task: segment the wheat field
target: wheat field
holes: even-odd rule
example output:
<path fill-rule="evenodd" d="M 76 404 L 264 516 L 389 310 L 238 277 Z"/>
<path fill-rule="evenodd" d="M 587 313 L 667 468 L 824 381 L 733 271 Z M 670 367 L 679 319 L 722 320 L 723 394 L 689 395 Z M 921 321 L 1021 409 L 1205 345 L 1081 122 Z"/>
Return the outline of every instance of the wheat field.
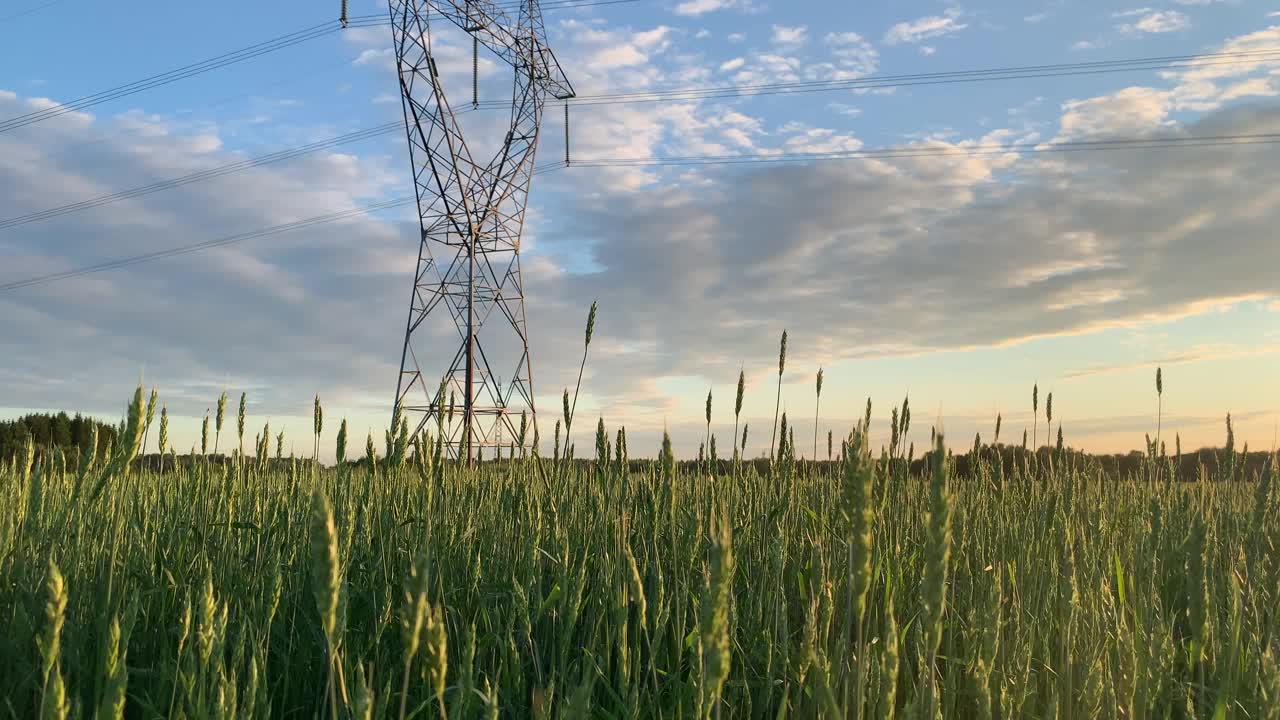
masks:
<path fill-rule="evenodd" d="M 597 717 L 606 718 L 953 717 L 1008 718 L 1280 717 L 1280 528 L 1274 459 L 1260 472 L 1239 472 L 1229 458 L 1195 482 L 1170 482 L 1153 454 L 1139 477 L 1109 478 L 1088 456 L 977 445 L 962 476 L 940 438 L 914 474 L 901 447 L 870 452 L 867 418 L 838 445 L 834 463 L 801 462 L 784 426 L 775 463 L 676 463 L 666 442 L 655 460 L 630 460 L 623 432 L 612 442 L 601 423 L 593 462 L 520 453 L 470 469 L 449 458 L 437 435 L 388 434 L 381 453 L 369 438 L 363 460 L 323 469 L 309 461 L 269 458 L 266 445 L 231 458 L 168 454 L 162 467 L 135 459 L 146 420 L 139 388 L 113 448 L 77 458 L 28 450 L 0 467 L 0 712 L 11 717 Z"/>

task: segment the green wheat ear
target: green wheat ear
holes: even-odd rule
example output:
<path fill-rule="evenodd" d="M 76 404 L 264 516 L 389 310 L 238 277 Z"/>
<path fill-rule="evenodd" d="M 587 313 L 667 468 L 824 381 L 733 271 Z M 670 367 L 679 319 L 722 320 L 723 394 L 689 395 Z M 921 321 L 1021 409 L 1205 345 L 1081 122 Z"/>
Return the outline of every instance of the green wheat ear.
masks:
<path fill-rule="evenodd" d="M 585 334 L 584 348 L 589 346 L 592 339 L 597 312 L 597 301 L 593 301 L 589 313 Z"/>
<path fill-rule="evenodd" d="M 145 426 L 148 430 L 152 424 L 154 417 L 158 396 L 158 391 L 154 388 L 152 388 L 146 405 L 145 414 Z"/>
<path fill-rule="evenodd" d="M 943 634 L 948 566 L 951 550 L 952 501 L 948 487 L 946 453 L 943 437 L 939 431 L 932 455 L 933 467 L 930 478 L 928 523 L 925 550 L 925 574 L 922 589 L 922 633 L 925 641 L 921 685 L 925 690 L 924 699 L 931 717 L 939 714 L 941 694 L 937 686 L 934 669 Z"/>
<path fill-rule="evenodd" d="M 366 450 L 366 456 L 369 466 L 371 477 L 376 477 L 377 472 L 377 456 L 373 441 L 371 432 L 367 435 Z"/>
<path fill-rule="evenodd" d="M 338 614 L 342 581 L 337 531 L 332 507 L 326 495 L 318 487 L 313 494 L 311 520 L 311 570 L 314 598 L 324 637 L 330 648 L 336 648 L 338 641 Z"/>
<path fill-rule="evenodd" d="M 341 422 L 338 434 L 336 440 L 336 463 L 340 466 L 345 463 L 347 442 L 348 437 L 347 430 L 347 421 L 344 417 Z"/>
<path fill-rule="evenodd" d="M 41 698 L 41 716 L 48 718 L 66 718 L 71 710 L 61 668 L 61 644 L 67 604 L 67 592 L 65 582 L 56 562 L 50 557 L 46 579 L 46 599 L 43 630 L 37 635 L 37 645 L 41 660 L 41 676 L 43 687 Z"/>
<path fill-rule="evenodd" d="M 741 369 L 740 372 L 737 387 L 735 406 L 735 417 L 741 413 L 744 398 L 745 386 L 745 372 Z"/>
<path fill-rule="evenodd" d="M 712 544 L 710 553 L 707 595 L 702 604 L 698 640 L 701 650 L 701 662 L 702 676 L 699 681 L 701 716 L 708 719 L 719 703 L 724 685 L 729 675 L 732 658 L 729 626 L 733 585 L 734 563 L 731 524 L 718 514 L 714 521 Z"/>

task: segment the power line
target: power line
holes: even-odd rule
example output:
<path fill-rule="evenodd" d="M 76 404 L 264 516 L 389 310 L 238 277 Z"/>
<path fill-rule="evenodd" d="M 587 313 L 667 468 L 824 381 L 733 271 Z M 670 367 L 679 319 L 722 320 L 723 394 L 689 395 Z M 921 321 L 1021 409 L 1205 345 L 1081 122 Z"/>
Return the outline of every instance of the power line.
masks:
<path fill-rule="evenodd" d="M 750 91 L 864 83 L 895 82 L 909 80 L 994 75 L 1016 72 L 1034 73 L 1043 72 L 1077 72 L 1082 70 L 1136 67 L 1140 70 L 1152 69 L 1146 65 L 1160 65 L 1154 69 L 1161 69 L 1169 65 L 1195 67 L 1212 64 L 1204 61 L 1224 59 L 1236 60 L 1252 58 L 1266 60 L 1280 54 L 1280 49 L 1270 49 L 1186 55 L 1154 56 L 1074 63 L 1065 63 L 1042 65 L 1017 65 L 941 72 L 888 75 L 877 75 L 841 80 L 814 81 L 744 85 L 716 86 L 700 88 L 676 88 L 668 90 L 605 94 L 590 96 L 585 99 L 611 99 L 662 94 L 700 92 Z"/>
<path fill-rule="evenodd" d="M 574 105 L 583 106 L 667 100 L 678 101 L 716 97 L 780 94 L 831 90 L 853 83 L 875 82 L 877 87 L 896 87 L 905 84 L 935 84 L 1005 79 L 1030 76 L 1008 74 L 1050 70 L 1059 75 L 1083 74 L 1141 69 L 1167 69 L 1171 67 L 1202 67 L 1206 65 L 1255 62 L 1260 58 L 1280 57 L 1280 50 L 1196 55 L 1163 56 L 1055 65 L 1011 66 L 1003 68 L 906 75 L 893 75 L 847 81 L 825 81 L 679 89 L 648 92 L 607 94 L 581 97 Z M 311 144 L 141 187 L 0 221 L 0 230 L 163 190 L 293 158 L 340 144 L 369 138 L 394 131 L 400 125 L 389 123 Z M 506 106 L 494 101 L 480 102 L 480 110 Z M 455 113 L 461 115 L 473 111 L 468 108 Z"/>
<path fill-rule="evenodd" d="M 633 167 L 719 165 L 808 162 L 814 161 L 983 155 L 1013 153 L 1096 152 L 1172 149 L 1176 148 L 1267 145 L 1280 143 L 1280 133 L 1249 134 L 1160 138 L 1124 138 L 1090 141 L 1070 141 L 1053 144 L 1016 143 L 975 145 L 958 147 L 885 148 L 877 150 L 812 153 L 663 157 L 639 159 L 600 158 L 575 161 L 573 167 Z M 0 284 L 1 293 L 191 253 L 334 222 L 356 216 L 409 205 L 416 201 L 414 197 L 400 198 L 199 243 L 107 261 L 70 270 L 27 278 Z M 541 175 L 565 169 L 564 165 L 558 163 L 535 168 L 534 175 Z"/>
<path fill-rule="evenodd" d="M 339 31 L 340 27 L 335 20 L 323 23 L 195 63 L 40 110 L 0 121 L 0 133 L 9 131 L 150 89 L 165 85 L 274 52 Z"/>
<path fill-rule="evenodd" d="M 195 63 L 40 110 L 0 121 L 0 133 L 6 132 L 49 119 L 175 82 L 274 52 L 337 32 L 343 29 L 337 20 L 325 22 Z M 543 9 L 556 10 L 640 2 L 640 0 L 595 0 L 587 2 L 576 2 L 572 0 L 553 1 L 544 4 Z M 366 27 L 389 24 L 389 19 L 384 16 L 369 15 L 350 18 L 349 27 Z M 514 3 L 503 7 L 516 10 L 520 3 Z M 44 5 L 19 14 L 24 14 L 48 6 Z"/>
<path fill-rule="evenodd" d="M 15 13 L 6 16 L 0 17 L 0 23 L 12 21 L 60 3 L 65 0 L 49 0 L 49 1 Z"/>
<path fill-rule="evenodd" d="M 6 219 L 0 221 L 0 230 L 46 220 L 81 211 L 104 206 L 113 203 L 220 177 L 248 169 L 278 163 L 330 148 L 387 134 L 401 127 L 401 123 L 393 122 L 382 125 L 341 135 L 294 148 L 236 162 L 135 188 Z"/>
<path fill-rule="evenodd" d="M 579 98 L 575 104 L 581 106 L 664 101 L 682 101 L 758 95 L 793 94 L 1014 79 L 1039 79 L 1065 76 L 1202 67 L 1280 58 L 1280 50 L 1170 56 L 1084 63 L 1009 67 L 922 74 L 875 76 L 845 80 L 817 81 L 675 89 L 641 92 L 604 94 Z M 332 20 L 199 62 L 64 103 L 0 121 L 0 133 L 12 130 L 251 59 L 339 31 L 341 27 Z M 597 0 L 585 2 L 569 0 L 543 4 L 543 9 L 552 10 L 633 3 L 641 0 Z M 389 24 L 389 19 L 380 15 L 367 15 L 350 18 L 349 27 L 367 27 Z M 521 3 L 513 3 L 503 8 L 516 10 Z M 481 103 L 492 108 L 492 103 Z"/>
<path fill-rule="evenodd" d="M 224 176 L 245 170 L 286 161 L 324 150 L 385 135 L 403 128 L 402 121 L 393 121 L 381 125 L 358 130 L 293 148 L 286 149 L 165 180 L 60 206 L 0 220 L 0 230 L 46 220 L 81 211 L 100 207 L 117 202 Z M 469 108 L 455 112 L 455 115 L 464 115 L 475 111 Z"/>
<path fill-rule="evenodd" d="M 641 158 L 592 158 L 575 160 L 572 167 L 641 167 L 758 164 L 843 160 L 896 159 L 923 157 L 954 156 L 960 157 L 999 154 L 1027 154 L 1169 149 L 1280 144 L 1280 133 L 1251 134 L 1157 138 L 1124 138 L 1088 141 L 1067 141 L 1056 143 L 1029 143 L 979 144 L 963 146 L 930 146 L 806 153 L 769 153 L 709 156 L 684 156 Z"/>
<path fill-rule="evenodd" d="M 676 102 L 725 98 L 906 87 L 924 85 L 933 85 L 1107 74 L 1125 72 L 1190 69 L 1271 61 L 1280 61 L 1280 50 L 1261 50 L 1195 55 L 1152 57 L 1082 63 L 1020 66 L 927 73 L 870 76 L 856 79 L 717 86 L 584 95 L 574 99 L 572 104 L 578 107 L 653 102 Z M 487 108 L 498 106 L 494 101 L 481 101 L 480 106 Z"/>
<path fill-rule="evenodd" d="M 66 271 L 33 277 L 0 285 L 0 292 L 7 292 L 18 289 L 63 280 L 166 258 L 184 255 L 264 237 L 290 232 L 374 212 L 405 206 L 415 202 L 415 198 L 407 197 L 306 219 L 255 231 L 238 234 L 199 243 L 103 262 Z"/>
<path fill-rule="evenodd" d="M 176 114 L 182 115 L 192 108 L 212 109 L 226 105 L 242 99 L 258 96 L 265 92 L 276 88 L 314 81 L 321 76 L 327 74 L 331 76 L 333 71 L 350 65 L 350 60 L 344 58 L 334 63 L 322 64 L 301 73 L 291 73 L 286 76 L 265 84 L 255 86 L 250 89 L 216 99 L 189 104 Z M 108 132 L 102 132 L 91 139 L 60 146 L 54 151 L 48 157 L 64 157 L 82 148 L 100 144 L 133 131 L 132 128 L 121 128 Z"/>

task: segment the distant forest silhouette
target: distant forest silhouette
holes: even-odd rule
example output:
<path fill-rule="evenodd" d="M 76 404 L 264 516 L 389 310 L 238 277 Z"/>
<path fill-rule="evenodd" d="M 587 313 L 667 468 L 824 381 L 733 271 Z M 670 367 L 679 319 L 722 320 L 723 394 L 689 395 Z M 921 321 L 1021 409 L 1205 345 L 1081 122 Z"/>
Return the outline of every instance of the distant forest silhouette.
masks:
<path fill-rule="evenodd" d="M 37 459 L 56 448 L 69 457 L 76 458 L 89 447 L 92 425 L 98 426 L 98 454 L 115 445 L 118 432 L 117 427 L 93 418 L 61 412 L 56 414 L 29 414 L 13 420 L 0 421 L 0 461 L 8 462 L 25 449 L 29 438 L 34 443 Z M 1057 449 L 1047 445 L 1041 447 L 1032 461 L 1045 468 L 1051 462 L 1066 462 L 1084 472 L 1095 466 L 1108 478 L 1141 478 L 1150 468 L 1153 458 L 1137 450 L 1122 454 L 1092 454 L 1069 448 Z M 1196 481 L 1204 473 L 1210 477 L 1216 476 L 1227 451 L 1219 448 L 1202 448 L 1176 457 L 1171 455 L 1164 459 L 1179 481 Z M 1271 456 L 1269 451 L 1249 451 L 1235 453 L 1236 479 L 1251 480 L 1265 470 Z M 1001 444 L 997 448 L 1007 474 L 1031 455 L 1018 446 Z M 971 451 L 953 456 L 954 468 L 959 476 L 969 476 Z M 911 475 L 923 476 L 927 469 L 925 457 L 913 457 L 909 461 Z M 154 453 L 139 455 L 138 464 L 154 469 L 160 466 L 159 456 Z M 742 463 L 753 467 L 762 474 L 768 472 L 768 459 L 750 458 Z M 732 463 L 722 458 L 711 463 L 718 474 L 731 473 Z M 229 454 L 208 455 L 204 461 L 219 464 L 233 462 Z M 986 463 L 994 464 L 995 448 L 985 444 L 980 452 Z M 357 468 L 366 464 L 363 456 L 347 460 L 347 466 Z M 186 453 L 179 453 L 179 465 L 186 466 L 190 462 Z M 640 471 L 645 467 L 642 461 L 632 459 L 633 470 Z M 311 458 L 299 458 L 295 461 L 304 467 L 311 465 Z M 680 461 L 679 466 L 698 466 L 698 461 Z M 590 460 L 578 459 L 574 463 L 590 465 Z M 831 461 L 822 460 L 817 464 L 824 465 Z"/>
<path fill-rule="evenodd" d="M 88 450 L 94 424 L 98 427 L 97 438 L 99 452 L 116 443 L 117 429 L 112 425 L 77 414 L 70 417 L 65 411 L 57 414 L 29 414 L 10 421 L 0 421 L 0 459 L 9 460 L 26 447 L 29 438 L 41 454 L 55 448 L 74 455 L 73 450 Z"/>

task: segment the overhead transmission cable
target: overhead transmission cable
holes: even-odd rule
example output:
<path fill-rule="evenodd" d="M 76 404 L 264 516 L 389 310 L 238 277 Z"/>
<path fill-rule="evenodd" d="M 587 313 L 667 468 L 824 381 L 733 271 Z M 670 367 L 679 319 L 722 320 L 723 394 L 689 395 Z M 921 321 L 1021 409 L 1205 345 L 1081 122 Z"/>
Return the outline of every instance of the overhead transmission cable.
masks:
<path fill-rule="evenodd" d="M 337 136 L 305 145 L 236 162 L 143 186 L 11 218 L 0 220 L 0 230 L 50 219 L 64 215 L 187 185 L 193 183 L 216 178 L 244 170 L 282 162 L 327 149 L 387 134 L 402 127 L 402 123 L 392 122 L 386 124 Z"/>
<path fill-rule="evenodd" d="M 253 168 L 294 159 L 311 153 L 393 132 L 402 126 L 399 122 L 391 122 L 293 148 L 124 191 L 10 218 L 0 220 L 0 230 L 60 216 Z M 863 80 L 876 80 L 880 87 L 897 87 L 896 79 L 911 78 L 916 80 L 929 79 L 935 84 L 954 81 L 955 76 L 965 76 L 963 81 L 1008 79 L 1026 76 L 1001 74 L 1053 68 L 1060 75 L 1094 72 L 1101 66 L 1125 70 L 1148 69 L 1167 69 L 1171 67 L 1200 67 L 1209 63 L 1185 64 L 1196 59 L 1211 59 L 1217 64 L 1256 62 L 1259 57 L 1274 57 L 1280 61 L 1280 50 L 1139 58 L 1048 66 L 1014 66 L 990 70 L 973 70 L 923 74 L 882 76 Z M 586 106 L 639 101 L 703 99 L 711 95 L 693 96 L 697 93 L 760 95 L 795 92 L 816 86 L 825 91 L 830 82 L 804 82 L 701 88 L 676 89 L 646 93 L 620 93 L 582 97 L 573 104 Z M 480 101 L 478 106 L 457 111 L 456 115 L 497 106 L 497 101 Z M 739 157 L 735 162 L 747 160 Z M 840 83 L 858 81 L 834 81 Z"/>
<path fill-rule="evenodd" d="M 21 18 L 60 3 L 65 0 L 49 0 L 49 1 L 9 15 L 4 16 L 0 16 L 0 24 Z"/>
<path fill-rule="evenodd" d="M 1249 134 L 1160 138 L 1120 138 L 1105 140 L 1037 144 L 1029 143 L 992 144 L 941 147 L 935 146 L 888 148 L 878 150 L 808 153 L 666 157 L 634 159 L 616 159 L 600 158 L 574 161 L 574 167 L 629 167 L 685 165 L 729 165 L 751 163 L 769 163 L 928 157 L 948 155 L 957 157 L 1003 153 L 1099 152 L 1178 149 L 1192 147 L 1249 146 L 1280 144 L 1280 133 Z M 402 197 L 378 203 L 194 244 L 126 257 L 50 274 L 35 276 L 0 284 L 1 293 L 200 251 L 330 223 L 365 214 L 406 206 L 416 201 L 414 197 Z M 535 168 L 534 175 L 540 175 L 564 169 L 562 164 Z"/>
<path fill-rule="evenodd" d="M 573 167 L 642 167 L 790 163 L 818 161 L 890 159 L 949 156 L 963 157 L 999 154 L 1028 154 L 1136 150 L 1180 149 L 1202 147 L 1268 145 L 1280 144 L 1280 133 L 1248 134 L 1154 138 L 1124 138 L 1036 143 L 1032 142 L 946 146 L 929 145 L 896 147 L 866 150 L 698 156 L 677 156 L 642 158 L 592 158 L 575 160 Z"/>
<path fill-rule="evenodd" d="M 1136 58 L 1132 59 L 1051 65 L 1011 66 L 997 68 L 891 75 L 877 75 L 852 79 L 715 86 L 587 95 L 579 96 L 572 101 L 575 106 L 607 105 L 658 102 L 674 102 L 769 95 L 799 94 L 845 90 L 868 90 L 914 86 L 1104 74 L 1143 71 L 1178 70 L 1273 61 L 1280 62 L 1280 49 L 1215 53 L 1211 54 Z M 486 109 L 501 106 L 500 101 L 481 101 L 480 106 Z"/>
<path fill-rule="evenodd" d="M 191 183 L 297 158 L 314 152 L 396 131 L 402 123 L 387 123 L 285 150 L 195 173 L 65 205 L 0 220 L 0 230 L 81 211 Z M 1139 58 L 1058 65 L 1028 65 L 1024 67 L 1001 68 L 999 72 L 1017 72 L 1054 67 L 1059 74 L 1077 74 L 1081 72 L 1092 72 L 1101 66 L 1129 69 L 1166 69 L 1174 66 L 1160 63 L 1186 63 L 1193 59 L 1213 59 L 1216 64 L 1251 63 L 1262 56 L 1280 58 L 1280 50 L 1273 50 L 1205 55 L 1168 55 L 1157 58 Z M 711 88 L 689 88 L 643 93 L 584 96 L 572 103 L 576 105 L 601 105 L 632 101 L 704 99 L 710 95 L 694 97 L 695 92 L 733 92 L 740 95 L 772 95 L 812 87 L 816 83 L 803 82 Z M 955 70 L 955 72 L 914 74 L 910 76 L 884 76 L 876 78 L 881 87 L 897 87 L 889 84 L 892 78 L 929 78 L 933 83 L 962 82 L 951 77 L 963 73 L 965 83 L 972 81 L 968 76 L 986 81 L 1028 76 L 1006 76 L 994 70 Z M 478 109 L 487 109 L 509 105 L 498 101 L 481 101 L 470 108 L 458 110 L 453 114 L 462 115 Z M 1202 67 L 1201 63 L 1177 67 Z"/>
<path fill-rule="evenodd" d="M 29 113 L 0 120 L 0 133 L 9 131 L 150 89 L 172 83 L 293 46 L 341 30 L 336 21 L 329 21 L 320 24 L 195 63 L 63 103 Z"/>
<path fill-rule="evenodd" d="M 0 120 L 0 134 L 63 115 L 192 77 L 258 57 L 341 31 L 343 27 L 337 19 L 322 23 L 162 73 L 29 113 Z M 641 0 L 596 0 L 588 2 L 561 1 L 544 3 L 543 9 L 556 10 L 637 2 Z M 368 15 L 349 18 L 348 27 L 364 27 L 389 24 L 389 17 Z M 502 5 L 503 9 L 517 9 L 519 2 L 508 6 Z"/>
<path fill-rule="evenodd" d="M 50 219 L 77 212 L 96 208 L 117 202 L 224 176 L 245 170 L 283 162 L 321 151 L 389 134 L 401 130 L 404 126 L 402 121 L 393 121 L 384 124 L 354 131 L 292 148 L 286 149 L 165 180 L 101 196 L 0 220 L 0 230 Z M 462 116 L 475 110 L 465 109 L 453 113 Z"/>
<path fill-rule="evenodd" d="M 334 222 L 370 213 L 409 205 L 415 201 L 414 197 L 402 197 L 383 202 L 305 219 L 250 232 L 242 233 L 190 245 L 166 249 L 86 266 L 70 270 L 33 277 L 23 280 L 0 284 L 0 293 L 18 289 L 129 266 L 175 256 L 184 255 L 234 244 L 248 240 L 275 235 Z"/>

